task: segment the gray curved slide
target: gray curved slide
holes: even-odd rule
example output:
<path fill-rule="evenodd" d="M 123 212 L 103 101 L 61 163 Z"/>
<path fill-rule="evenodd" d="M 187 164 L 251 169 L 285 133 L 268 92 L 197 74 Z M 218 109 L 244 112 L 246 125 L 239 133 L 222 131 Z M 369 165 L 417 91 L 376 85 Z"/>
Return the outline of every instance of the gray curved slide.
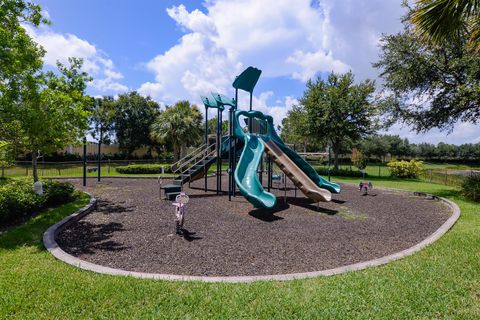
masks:
<path fill-rule="evenodd" d="M 299 189 L 309 198 L 317 202 L 326 202 L 331 201 L 331 192 L 322 188 L 312 181 L 306 173 L 298 167 L 292 159 L 286 155 L 278 145 L 271 139 L 264 141 L 264 144 L 268 154 L 270 154 L 275 162 L 280 168 Z"/>

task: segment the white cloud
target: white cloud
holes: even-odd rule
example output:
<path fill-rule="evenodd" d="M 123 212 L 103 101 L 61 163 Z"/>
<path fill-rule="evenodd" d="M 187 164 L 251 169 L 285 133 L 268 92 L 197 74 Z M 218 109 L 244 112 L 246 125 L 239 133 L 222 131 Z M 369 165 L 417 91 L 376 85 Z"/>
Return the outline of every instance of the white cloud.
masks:
<path fill-rule="evenodd" d="M 51 20 L 51 16 L 48 10 L 43 9 L 41 12 L 42 17 L 46 19 Z"/>
<path fill-rule="evenodd" d="M 401 137 L 406 138 L 413 143 L 417 143 L 426 142 L 436 144 L 440 142 L 443 142 L 451 144 L 474 143 L 480 143 L 480 125 L 476 125 L 471 123 L 457 123 L 454 127 L 453 131 L 450 133 L 436 129 L 433 129 L 425 133 L 417 133 L 400 124 L 396 124 L 383 133 L 400 135 Z"/>
<path fill-rule="evenodd" d="M 120 72 L 116 71 L 113 61 L 106 56 L 106 54 L 97 49 L 94 45 L 72 34 L 63 34 L 57 33 L 48 28 L 34 29 L 27 25 L 25 27 L 30 36 L 46 50 L 44 61 L 46 65 L 52 66 L 56 66 L 57 61 L 66 64 L 69 57 L 83 58 L 84 62 L 83 69 L 91 75 L 94 79 L 89 85 L 94 89 L 103 93 L 116 93 L 128 90 L 128 87 L 117 81 L 124 77 Z"/>
<path fill-rule="evenodd" d="M 140 86 L 139 92 L 169 104 L 181 99 L 188 99 L 199 104 L 199 95 L 205 95 L 213 91 L 233 96 L 231 85 L 235 76 L 249 64 L 263 70 L 262 78 L 288 77 L 304 82 L 320 73 L 333 71 L 340 72 L 353 71 L 358 81 L 368 78 L 377 79 L 379 72 L 370 65 L 378 59 L 378 46 L 381 35 L 399 32 L 402 28 L 400 19 L 405 12 L 400 1 L 368 0 L 346 0 L 342 1 L 326 0 L 209 0 L 204 3 L 205 12 L 198 10 L 188 11 L 184 5 L 173 6 L 165 11 L 185 33 L 174 46 L 152 58 L 145 66 L 155 74 L 155 81 L 147 82 Z M 393 127 L 391 132 L 400 134 L 415 142 L 422 141 L 461 141 L 474 142 L 479 141 L 478 126 L 459 124 L 450 136 L 436 130 L 418 136 L 407 128 Z M 292 97 L 280 97 L 281 92 L 264 91 L 254 96 L 254 108 L 273 116 L 276 124 L 280 124 L 293 103 L 299 103 Z M 248 106 L 248 96 L 241 96 L 240 105 Z"/>
<path fill-rule="evenodd" d="M 192 31 L 201 33 L 206 34 L 211 33 L 215 33 L 215 26 L 212 20 L 202 12 L 197 9 L 189 13 L 186 9 L 186 7 L 182 4 L 177 7 L 172 7 L 167 9 L 168 15 L 177 22 L 180 26 L 184 26 L 184 28 Z"/>
<path fill-rule="evenodd" d="M 316 73 L 320 70 L 329 71 L 333 71 L 339 73 L 344 73 L 349 71 L 349 66 L 339 60 L 335 60 L 332 56 L 331 52 L 326 53 L 322 51 L 304 53 L 302 50 L 298 50 L 293 53 L 293 55 L 288 57 L 286 61 L 289 63 L 293 63 L 302 67 L 301 71 L 292 73 L 292 77 L 300 80 L 304 82 L 314 77 Z"/>
<path fill-rule="evenodd" d="M 174 46 L 150 60 L 145 66 L 155 74 L 155 82 L 147 82 L 140 86 L 139 90 L 142 94 L 150 95 L 159 102 L 172 103 L 179 99 L 198 101 L 198 96 L 207 94 L 211 91 L 221 92 L 228 95 L 233 95 L 231 84 L 242 69 L 251 64 L 263 70 L 262 77 L 286 77 L 305 81 L 318 73 L 331 71 L 344 72 L 352 68 L 348 62 L 337 58 L 338 52 L 329 47 L 331 30 L 328 7 L 312 5 L 310 0 L 271 0 L 261 1 L 219 0 L 205 2 L 206 13 L 199 10 L 188 11 L 183 4 L 167 9 L 167 13 L 185 33 Z M 263 93 L 259 97 L 255 97 L 261 105 L 265 104 L 265 112 L 272 114 L 284 114 L 285 107 L 267 107 L 268 97 L 275 95 Z"/>
<path fill-rule="evenodd" d="M 209 38 L 200 33 L 190 33 L 183 36 L 179 44 L 171 48 L 163 54 L 157 56 L 147 63 L 147 68 L 155 73 L 156 86 L 151 83 L 145 84 L 141 86 L 141 91 L 145 94 L 150 94 L 153 98 L 163 101 L 167 103 L 171 103 L 179 99 L 198 99 L 199 95 L 205 95 L 212 91 L 225 92 L 230 85 L 235 74 L 238 74 L 241 70 L 241 64 L 235 61 L 237 60 L 223 49 L 215 46 Z"/>
<path fill-rule="evenodd" d="M 275 101 L 275 105 L 272 106 L 269 101 L 275 94 L 271 91 L 266 91 L 259 94 L 259 96 L 253 96 L 252 103 L 253 109 L 268 114 L 272 116 L 275 126 L 281 125 L 282 121 L 286 116 L 288 111 L 291 110 L 293 105 L 298 105 L 298 101 L 295 97 L 287 96 L 283 97 L 283 100 L 278 99 Z M 239 100 L 238 105 L 240 109 L 247 110 L 249 109 L 249 94 L 243 94 L 239 96 Z"/>

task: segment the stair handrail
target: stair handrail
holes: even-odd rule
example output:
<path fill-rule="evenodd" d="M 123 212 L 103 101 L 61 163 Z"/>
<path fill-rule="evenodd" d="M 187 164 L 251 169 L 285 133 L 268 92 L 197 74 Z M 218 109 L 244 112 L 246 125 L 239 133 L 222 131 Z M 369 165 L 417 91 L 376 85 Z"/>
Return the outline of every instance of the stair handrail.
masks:
<path fill-rule="evenodd" d="M 175 169 L 174 171 L 172 168 L 172 173 L 177 174 L 178 172 L 182 172 L 183 168 L 184 168 L 193 161 L 194 161 L 200 157 L 202 159 L 203 159 L 209 155 L 207 155 L 204 154 L 207 154 L 209 148 L 216 147 L 216 143 L 209 145 L 205 148 L 200 151 L 183 163 L 176 168 Z M 194 165 L 190 165 L 183 171 L 186 171 L 192 167 Z M 216 150 L 216 148 L 213 149 Z"/>
<path fill-rule="evenodd" d="M 204 150 L 207 145 L 205 142 L 204 144 L 203 144 L 192 151 L 176 162 L 171 165 L 172 169 L 177 166 L 183 161 L 188 158 L 193 154 L 195 153 L 200 149 Z"/>
<path fill-rule="evenodd" d="M 208 145 L 204 144 L 197 148 L 186 156 L 181 159 L 184 160 L 188 157 L 190 158 L 180 164 L 177 164 L 181 161 L 180 160 L 176 162 L 176 163 L 172 165 L 172 173 L 176 174 L 179 172 L 185 171 L 192 167 L 194 164 L 188 167 L 187 169 L 183 170 L 187 165 L 194 161 L 200 156 L 202 156 L 202 159 L 212 154 L 204 155 L 204 153 L 207 153 L 209 148 L 213 148 L 215 151 L 217 146 L 217 142 Z M 221 141 L 222 152 L 224 145 L 228 142 L 230 138 L 228 135 L 224 135 L 221 140 L 225 139 L 225 141 Z M 203 149 L 199 151 L 202 147 L 204 147 Z"/>
<path fill-rule="evenodd" d="M 216 148 L 215 148 L 207 154 L 206 153 L 205 157 L 201 159 L 188 168 L 181 172 L 180 175 L 182 175 L 186 172 L 191 168 L 197 165 L 198 164 L 199 164 L 206 158 L 216 153 Z"/>

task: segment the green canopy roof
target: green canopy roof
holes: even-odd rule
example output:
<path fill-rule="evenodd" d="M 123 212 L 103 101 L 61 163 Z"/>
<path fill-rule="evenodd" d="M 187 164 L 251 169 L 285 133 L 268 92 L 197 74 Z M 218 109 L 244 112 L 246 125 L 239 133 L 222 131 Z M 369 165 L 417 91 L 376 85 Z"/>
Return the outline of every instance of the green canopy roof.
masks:
<path fill-rule="evenodd" d="M 211 94 L 219 105 L 227 105 L 235 108 L 236 107 L 236 103 L 234 98 L 231 99 L 226 96 L 222 94 L 216 93 L 211 93 Z"/>
<path fill-rule="evenodd" d="M 232 85 L 234 88 L 243 90 L 252 93 L 255 86 L 259 78 L 262 71 L 258 69 L 251 66 L 245 70 L 238 76 L 237 76 Z"/>
<path fill-rule="evenodd" d="M 221 110 L 222 111 L 224 110 L 224 106 L 223 105 L 219 105 L 215 99 L 206 97 L 205 96 L 201 96 L 201 99 L 205 106 L 206 107 L 213 108 L 217 108 Z"/>

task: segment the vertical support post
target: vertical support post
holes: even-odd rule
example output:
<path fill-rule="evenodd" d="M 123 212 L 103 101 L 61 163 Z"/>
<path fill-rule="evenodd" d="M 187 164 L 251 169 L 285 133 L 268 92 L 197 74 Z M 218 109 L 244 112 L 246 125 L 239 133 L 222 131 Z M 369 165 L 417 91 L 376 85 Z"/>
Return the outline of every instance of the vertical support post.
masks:
<path fill-rule="evenodd" d="M 328 181 L 330 181 L 330 174 L 331 158 L 331 154 L 330 145 L 328 145 Z"/>
<path fill-rule="evenodd" d="M 231 201 L 232 191 L 232 141 L 233 137 L 232 126 L 232 121 L 233 117 L 232 113 L 233 111 L 233 107 L 229 107 L 229 133 L 228 131 L 229 138 L 229 142 L 228 163 L 228 175 L 229 179 L 228 194 L 229 201 Z"/>
<path fill-rule="evenodd" d="M 232 172 L 231 173 L 233 178 L 234 173 L 236 169 L 236 160 L 237 156 L 236 152 L 237 148 L 237 138 L 235 138 L 234 141 L 232 168 Z M 238 90 L 236 87 L 235 92 L 235 111 L 238 110 Z M 232 192 L 234 198 L 236 195 L 236 184 L 234 179 L 232 179 Z M 234 133 L 235 131 L 235 122 L 233 118 L 232 119 L 232 129 Z M 235 115 L 233 112 L 233 117 L 235 117 Z"/>
<path fill-rule="evenodd" d="M 217 159 L 216 164 L 216 193 L 218 196 L 219 192 L 219 177 L 220 155 L 220 145 L 221 141 L 220 134 L 220 108 L 218 108 L 217 111 L 217 123 L 216 142 L 217 140 L 216 147 L 216 155 Z"/>
<path fill-rule="evenodd" d="M 223 191 L 222 190 L 222 150 L 223 142 L 222 144 L 223 132 L 222 122 L 223 118 L 223 110 L 220 110 L 219 108 L 219 147 L 218 145 L 219 151 L 219 156 L 218 154 L 219 163 L 218 170 L 219 174 L 218 178 L 219 176 L 218 182 L 219 180 L 219 192 Z"/>
<path fill-rule="evenodd" d="M 83 140 L 83 185 L 85 188 L 86 184 L 87 166 L 87 161 L 86 156 L 87 150 L 86 141 L 86 137 L 84 137 Z"/>
<path fill-rule="evenodd" d="M 98 142 L 98 147 L 97 164 L 97 172 L 98 176 L 97 177 L 97 181 L 101 182 L 101 148 L 102 134 L 102 130 L 100 130 L 100 138 Z"/>
<path fill-rule="evenodd" d="M 207 192 L 207 181 L 208 175 L 206 163 L 206 156 L 208 153 L 209 148 L 208 147 L 208 106 L 205 105 L 205 129 L 204 136 L 206 149 L 206 153 L 204 156 L 204 164 L 203 162 L 204 168 L 204 192 Z"/>
<path fill-rule="evenodd" d="M 248 127 L 249 133 L 252 133 L 253 129 L 253 122 L 251 117 L 249 117 L 248 120 Z M 250 92 L 250 99 L 249 110 L 252 111 L 252 92 Z"/>
<path fill-rule="evenodd" d="M 272 191 L 271 190 L 271 181 L 272 177 L 271 166 L 272 168 L 271 161 L 271 156 L 269 155 L 267 155 L 267 184 L 268 192 Z"/>
<path fill-rule="evenodd" d="M 262 154 L 262 158 L 260 162 L 260 167 L 258 171 L 259 171 L 258 176 L 259 174 L 259 180 L 261 185 L 263 185 L 263 168 L 264 154 Z"/>
<path fill-rule="evenodd" d="M 252 100 L 253 92 L 250 92 L 250 99 L 249 106 L 249 110 L 252 111 Z"/>

